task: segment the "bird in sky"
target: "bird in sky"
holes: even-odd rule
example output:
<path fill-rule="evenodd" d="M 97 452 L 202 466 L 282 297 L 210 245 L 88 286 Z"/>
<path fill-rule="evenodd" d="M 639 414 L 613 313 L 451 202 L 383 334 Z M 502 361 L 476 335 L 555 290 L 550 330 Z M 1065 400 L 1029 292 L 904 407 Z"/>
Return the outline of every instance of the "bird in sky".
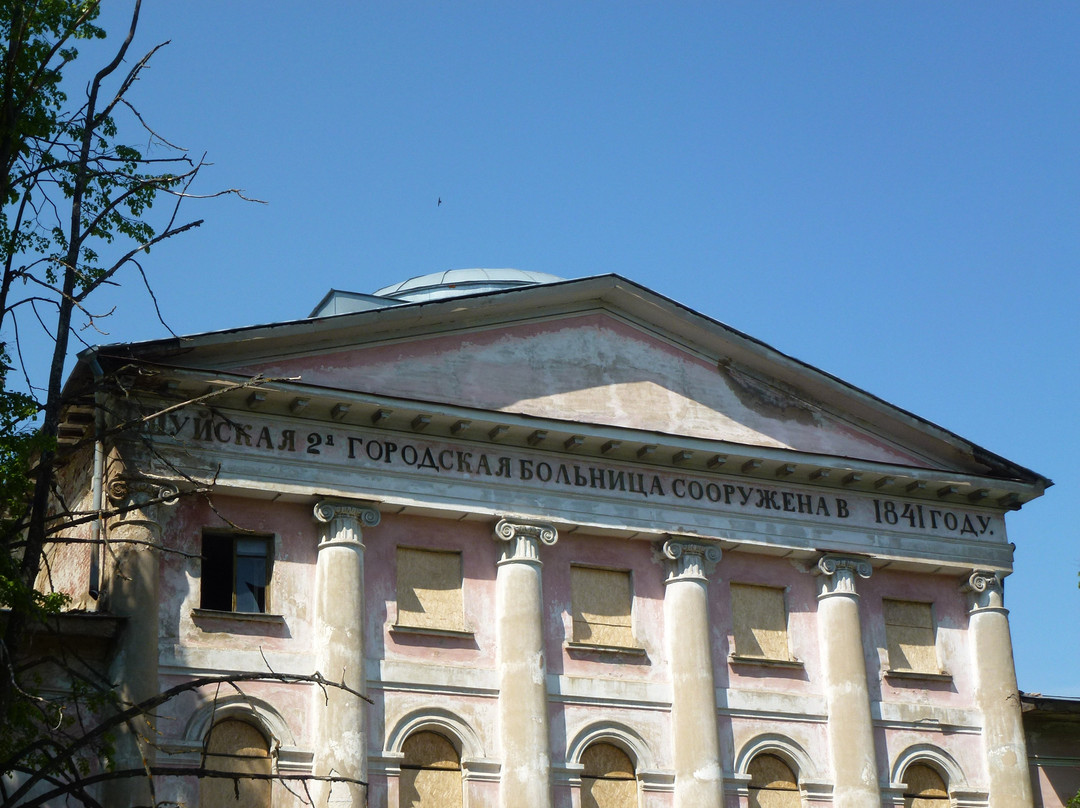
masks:
<path fill-rule="evenodd" d="M 437 206 L 441 206 L 442 202 L 441 197 L 439 197 L 437 202 Z"/>

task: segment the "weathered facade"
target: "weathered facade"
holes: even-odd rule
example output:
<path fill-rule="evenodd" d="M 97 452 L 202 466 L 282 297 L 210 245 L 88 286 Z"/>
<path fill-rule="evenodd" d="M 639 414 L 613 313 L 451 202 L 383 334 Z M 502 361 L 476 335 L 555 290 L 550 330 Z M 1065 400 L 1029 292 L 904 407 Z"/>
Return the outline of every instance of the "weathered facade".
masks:
<path fill-rule="evenodd" d="M 129 507 L 105 526 L 109 552 L 56 560 L 57 578 L 77 594 L 101 581 L 102 598 L 83 604 L 127 618 L 113 670 L 133 699 L 208 672 L 322 674 L 370 697 L 306 683 L 263 682 L 178 700 L 156 719 L 157 759 L 195 766 L 205 747 L 212 761 L 268 772 L 343 776 L 351 781 L 312 786 L 318 804 L 531 808 L 785 806 L 1032 806 L 1034 801 L 1002 588 L 1013 561 L 1004 515 L 1041 494 L 1050 481 L 617 275 L 570 281 L 497 271 L 422 279 L 371 295 L 329 294 L 311 319 L 149 343 L 98 348 L 84 353 L 69 385 L 75 399 L 100 374 L 120 375 L 130 396 L 75 400 L 70 434 L 88 435 L 96 405 L 99 461 L 73 460 L 73 500 Z M 157 797 L 206 806 L 229 804 L 234 786 L 182 777 L 161 784 Z M 251 805 L 300 803 L 282 784 L 255 781 L 240 796 Z M 110 424 L 156 412 L 142 431 L 109 438 Z"/>

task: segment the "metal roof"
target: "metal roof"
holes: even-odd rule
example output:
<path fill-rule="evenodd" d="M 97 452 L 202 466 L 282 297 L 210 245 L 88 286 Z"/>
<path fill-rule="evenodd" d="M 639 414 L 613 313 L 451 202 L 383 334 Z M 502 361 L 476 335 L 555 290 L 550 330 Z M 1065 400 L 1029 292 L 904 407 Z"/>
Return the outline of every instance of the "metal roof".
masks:
<path fill-rule="evenodd" d="M 551 274 L 508 268 L 470 268 L 449 270 L 417 276 L 377 290 L 373 295 L 404 302 L 418 302 L 447 298 L 467 294 L 559 281 L 564 279 Z"/>

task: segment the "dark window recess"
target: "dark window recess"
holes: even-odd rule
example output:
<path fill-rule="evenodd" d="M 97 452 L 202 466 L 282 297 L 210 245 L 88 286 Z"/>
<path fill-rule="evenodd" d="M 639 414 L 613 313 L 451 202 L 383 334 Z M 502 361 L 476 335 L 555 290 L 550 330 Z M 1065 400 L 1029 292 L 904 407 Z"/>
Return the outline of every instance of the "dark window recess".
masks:
<path fill-rule="evenodd" d="M 247 613 L 266 613 L 266 592 L 268 583 L 270 562 L 269 539 L 235 535 L 209 534 L 203 536 L 202 561 L 201 608 L 214 610 Z"/>

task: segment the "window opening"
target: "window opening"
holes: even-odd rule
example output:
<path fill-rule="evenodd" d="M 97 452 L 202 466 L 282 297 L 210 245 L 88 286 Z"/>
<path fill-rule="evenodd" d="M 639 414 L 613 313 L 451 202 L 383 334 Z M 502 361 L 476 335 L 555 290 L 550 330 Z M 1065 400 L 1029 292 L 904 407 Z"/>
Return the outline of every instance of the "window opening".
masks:
<path fill-rule="evenodd" d="M 941 673 L 936 651 L 935 628 L 932 611 L 932 604 L 928 603 L 883 599 L 883 605 L 890 669 L 896 671 L 911 671 L 923 673 Z"/>
<path fill-rule="evenodd" d="M 425 731 L 412 734 L 403 744 L 403 758 L 399 782 L 399 808 L 461 808 L 463 804 L 460 758 L 452 743 L 440 734 Z"/>
<path fill-rule="evenodd" d="M 425 550 L 399 547 L 397 553 L 397 626 L 464 631 L 462 584 L 462 558 L 459 552 Z"/>
<path fill-rule="evenodd" d="M 269 742 L 260 731 L 246 722 L 233 719 L 226 719 L 215 724 L 211 730 L 206 746 L 205 766 L 208 770 L 239 773 L 236 779 L 225 777 L 204 777 L 199 780 L 199 808 L 270 808 L 272 781 L 268 779 L 252 779 L 250 774 L 267 776 L 273 773 Z"/>
<path fill-rule="evenodd" d="M 801 801 L 800 791 L 794 772 L 785 762 L 775 755 L 764 754 L 754 757 L 747 768 L 751 778 L 749 788 L 749 808 L 799 808 Z"/>
<path fill-rule="evenodd" d="M 735 655 L 739 657 L 783 661 L 792 661 L 787 630 L 787 615 L 784 589 L 746 584 L 730 584 L 732 608 Z"/>
<path fill-rule="evenodd" d="M 916 764 L 908 767 L 905 773 L 904 808 L 948 808 L 951 804 L 946 785 L 940 774 L 928 765 L 922 764 Z"/>
<path fill-rule="evenodd" d="M 265 613 L 267 609 L 267 592 L 270 573 L 270 538 L 230 534 L 203 534 L 200 608 L 245 613 Z"/>
<path fill-rule="evenodd" d="M 637 782 L 634 764 L 626 753 L 611 744 L 597 743 L 589 746 L 582 752 L 581 761 L 584 767 L 581 779 L 581 808 L 637 808 Z"/>
<path fill-rule="evenodd" d="M 636 648 L 637 644 L 633 636 L 631 613 L 632 607 L 632 582 L 630 572 L 571 565 L 571 594 L 573 627 L 572 634 L 573 642 L 620 648 Z"/>

